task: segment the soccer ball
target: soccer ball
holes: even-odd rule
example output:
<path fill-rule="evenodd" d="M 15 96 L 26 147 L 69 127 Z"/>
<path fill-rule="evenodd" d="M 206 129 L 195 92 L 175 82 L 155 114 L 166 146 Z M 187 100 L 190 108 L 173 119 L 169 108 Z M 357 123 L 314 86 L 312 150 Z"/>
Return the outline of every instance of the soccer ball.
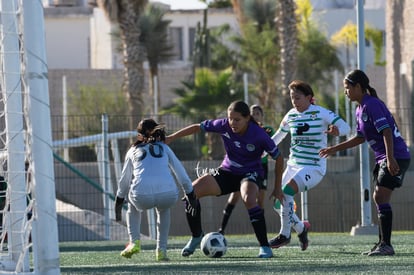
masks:
<path fill-rule="evenodd" d="M 227 249 L 227 241 L 223 235 L 217 232 L 213 232 L 206 234 L 203 238 L 201 242 L 201 249 L 206 256 L 212 258 L 217 258 L 221 257 L 226 253 Z"/>

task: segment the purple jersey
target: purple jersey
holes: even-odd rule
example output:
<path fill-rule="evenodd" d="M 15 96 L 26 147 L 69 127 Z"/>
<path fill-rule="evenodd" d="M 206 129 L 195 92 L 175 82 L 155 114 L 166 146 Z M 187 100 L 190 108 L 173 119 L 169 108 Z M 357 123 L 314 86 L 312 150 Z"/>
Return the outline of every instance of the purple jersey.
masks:
<path fill-rule="evenodd" d="M 410 159 L 410 155 L 409 150 L 399 131 L 392 115 L 382 101 L 375 97 L 365 95 L 362 101 L 361 105 L 357 106 L 356 110 L 357 128 L 357 135 L 365 138 L 375 154 L 376 162 L 379 163 L 386 158 L 386 153 L 383 136 L 380 132 L 387 128 L 391 128 L 393 135 L 394 158 L 399 159 Z"/>
<path fill-rule="evenodd" d="M 202 122 L 200 125 L 203 130 L 207 132 L 213 132 L 221 134 L 226 154 L 221 165 L 223 169 L 233 172 L 235 174 L 240 175 L 252 172 L 257 172 L 263 179 L 264 171 L 261 163 L 261 159 L 263 152 L 267 152 L 273 159 L 276 159 L 280 153 L 277 147 L 273 141 L 263 128 L 253 122 L 249 122 L 247 131 L 242 135 L 234 133 L 231 129 L 227 118 L 222 119 L 208 120 Z"/>

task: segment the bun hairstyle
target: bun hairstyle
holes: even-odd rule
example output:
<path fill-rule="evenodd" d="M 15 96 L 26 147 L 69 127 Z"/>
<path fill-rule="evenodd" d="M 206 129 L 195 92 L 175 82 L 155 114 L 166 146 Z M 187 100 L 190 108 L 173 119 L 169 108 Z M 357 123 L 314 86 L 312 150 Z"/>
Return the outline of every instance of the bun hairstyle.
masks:
<path fill-rule="evenodd" d="M 376 90 L 369 85 L 369 79 L 367 75 L 361 70 L 356 69 L 348 73 L 344 79 L 345 82 L 354 87 L 358 84 L 359 84 L 363 92 L 365 92 L 374 97 L 378 98 L 378 96 Z"/>
<path fill-rule="evenodd" d="M 143 136 L 143 140 L 138 140 L 133 145 L 137 145 L 141 143 L 153 143 L 159 141 L 165 141 L 166 134 L 165 133 L 165 126 L 161 124 L 159 124 L 154 120 L 150 118 L 149 118 L 141 120 L 138 124 L 137 129 L 138 134 Z"/>

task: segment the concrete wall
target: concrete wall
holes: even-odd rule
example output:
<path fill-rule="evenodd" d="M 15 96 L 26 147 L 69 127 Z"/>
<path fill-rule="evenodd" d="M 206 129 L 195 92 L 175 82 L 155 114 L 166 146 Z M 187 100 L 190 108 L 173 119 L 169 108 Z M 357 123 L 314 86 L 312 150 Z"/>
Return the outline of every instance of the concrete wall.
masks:
<path fill-rule="evenodd" d="M 45 28 L 48 64 L 49 68 L 58 69 L 83 69 L 87 68 L 102 69 L 115 69 L 123 67 L 122 58 L 116 50 L 117 46 L 110 34 L 115 28 L 108 22 L 101 9 L 89 7 L 85 2 L 84 6 L 70 7 L 61 7 L 45 6 Z M 171 21 L 170 27 L 182 29 L 181 41 L 183 50 L 183 58 L 174 65 L 188 65 L 190 58 L 191 46 L 190 29 L 195 28 L 197 24 L 203 22 L 203 10 L 170 10 L 164 18 Z M 313 19 L 317 22 L 320 29 L 327 34 L 328 39 L 348 22 L 356 23 L 356 14 L 355 9 L 325 9 L 323 10 L 314 10 Z M 229 24 L 234 33 L 238 33 L 239 29 L 236 19 L 231 9 L 208 9 L 208 28 L 216 27 L 225 24 Z M 365 8 L 365 20 L 367 24 L 381 30 L 385 30 L 385 12 L 383 8 L 377 7 L 373 9 Z M 372 65 L 374 57 L 373 45 L 366 47 L 366 65 Z M 356 50 L 351 48 L 351 63 L 355 68 L 356 60 Z M 346 65 L 345 56 L 345 48 L 339 49 L 342 62 Z"/>
<path fill-rule="evenodd" d="M 63 138 L 63 117 L 63 76 L 66 76 L 66 83 L 68 98 L 70 94 L 78 92 L 81 86 L 98 86 L 105 87 L 110 90 L 117 91 L 121 90 L 123 79 L 123 72 L 121 69 L 115 70 L 101 70 L 79 69 L 51 69 L 49 72 L 49 96 L 52 121 L 53 140 L 59 140 Z M 174 88 L 182 87 L 182 81 L 187 80 L 191 72 L 191 67 L 169 67 L 165 66 L 160 68 L 159 73 L 159 91 L 161 98 L 159 103 L 162 108 L 173 103 L 176 96 L 173 92 Z M 152 110 L 153 100 L 148 93 L 143 95 L 145 103 L 149 110 Z M 148 88 L 149 77 L 147 71 L 146 84 Z"/>

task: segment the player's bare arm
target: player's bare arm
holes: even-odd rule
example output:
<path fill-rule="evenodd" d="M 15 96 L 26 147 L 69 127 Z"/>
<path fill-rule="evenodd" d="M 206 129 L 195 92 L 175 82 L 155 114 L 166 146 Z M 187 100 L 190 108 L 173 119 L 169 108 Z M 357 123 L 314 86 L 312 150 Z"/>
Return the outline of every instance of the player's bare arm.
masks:
<path fill-rule="evenodd" d="M 198 133 L 201 129 L 200 124 L 193 124 L 183 128 L 172 134 L 167 136 L 165 140 L 165 143 L 168 144 L 174 140 L 178 138 L 179 138 L 193 134 Z"/>
<path fill-rule="evenodd" d="M 277 157 L 277 158 L 275 162 L 275 177 L 274 188 L 272 192 L 269 197 L 269 199 L 274 200 L 279 199 L 279 201 L 283 201 L 284 197 L 282 189 L 282 177 L 284 165 L 284 160 L 281 154 Z"/>

